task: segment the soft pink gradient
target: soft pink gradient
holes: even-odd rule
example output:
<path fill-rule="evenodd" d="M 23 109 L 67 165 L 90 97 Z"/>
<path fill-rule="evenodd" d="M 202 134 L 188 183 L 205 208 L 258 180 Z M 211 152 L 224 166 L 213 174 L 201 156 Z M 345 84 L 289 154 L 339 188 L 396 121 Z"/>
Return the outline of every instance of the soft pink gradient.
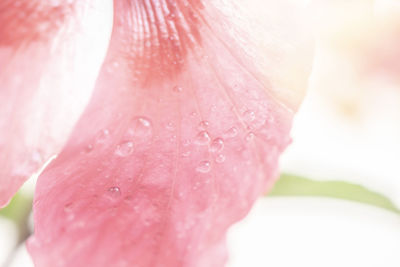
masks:
<path fill-rule="evenodd" d="M 311 64 L 310 36 L 303 22 L 304 18 L 299 9 L 288 9 L 289 4 L 263 3 L 267 9 L 266 14 L 258 13 L 260 1 L 250 1 L 246 7 L 222 0 L 208 1 L 126 1 L 114 1 L 114 25 L 108 52 L 96 84 L 93 96 L 62 151 L 39 177 L 34 204 L 35 234 L 27 244 L 36 266 L 152 266 L 221 266 L 226 262 L 225 237 L 227 228 L 245 216 L 256 199 L 270 187 L 278 175 L 278 157 L 290 141 L 289 132 L 293 115 L 301 100 Z"/>
<path fill-rule="evenodd" d="M 0 207 L 5 206 L 24 181 L 40 168 L 49 157 L 59 152 L 90 98 L 100 65 L 106 53 L 112 22 L 112 6 L 106 1 L 94 1 L 96 0 L 74 2 L 64 6 L 60 0 L 59 5 L 52 6 L 41 1 L 21 0 L 17 1 L 3 0 L 0 5 L 0 75 Z"/>

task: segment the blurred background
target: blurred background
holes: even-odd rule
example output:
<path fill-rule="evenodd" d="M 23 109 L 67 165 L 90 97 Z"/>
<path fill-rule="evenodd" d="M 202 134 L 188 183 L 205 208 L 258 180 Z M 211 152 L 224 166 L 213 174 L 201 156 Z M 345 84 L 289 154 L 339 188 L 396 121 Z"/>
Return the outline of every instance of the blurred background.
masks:
<path fill-rule="evenodd" d="M 283 173 L 304 177 L 313 181 L 340 181 L 358 185 L 387 199 L 395 209 L 400 207 L 400 0 L 347 0 L 327 1 L 321 0 L 312 3 L 311 12 L 313 16 L 317 43 L 313 72 L 310 78 L 308 94 L 295 120 L 292 136 L 294 141 L 282 157 L 281 168 Z M 352 267 L 356 266 L 373 267 L 400 267 L 400 217 L 399 213 L 371 205 L 347 200 L 314 196 L 272 196 L 261 199 L 246 219 L 232 228 L 228 236 L 230 255 L 229 267 L 257 267 L 272 266 L 280 267 L 305 266 L 310 267 L 331 266 Z M 31 179 L 21 190 L 8 209 L 0 212 L 0 266 L 27 267 L 32 265 L 22 242 L 32 230 L 30 207 L 35 180 Z"/>

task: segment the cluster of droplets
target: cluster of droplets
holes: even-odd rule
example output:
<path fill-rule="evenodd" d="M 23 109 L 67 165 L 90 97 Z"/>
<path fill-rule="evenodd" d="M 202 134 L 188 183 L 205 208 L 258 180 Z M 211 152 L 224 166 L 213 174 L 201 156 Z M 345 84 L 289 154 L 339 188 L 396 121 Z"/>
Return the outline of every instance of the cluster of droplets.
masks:
<path fill-rule="evenodd" d="M 225 143 L 224 138 L 233 138 L 238 135 L 238 131 L 236 127 L 233 127 L 226 131 L 223 137 L 217 137 L 212 139 L 207 129 L 209 126 L 209 121 L 200 121 L 198 128 L 200 130 L 194 140 L 194 144 L 201 146 L 208 146 L 210 152 L 213 157 L 215 162 L 219 164 L 225 162 L 226 156 L 222 153 L 225 147 Z M 201 160 L 196 167 L 196 171 L 200 173 L 207 173 L 211 171 L 212 166 L 212 162 L 209 160 Z"/>
<path fill-rule="evenodd" d="M 236 126 L 232 126 L 232 127 L 223 132 L 222 137 L 211 138 L 209 133 L 207 130 L 209 123 L 208 121 L 201 121 L 198 127 L 200 131 L 197 135 L 194 141 L 195 145 L 209 146 L 209 151 L 213 157 L 215 162 L 218 164 L 225 163 L 226 157 L 223 152 L 225 145 L 225 140 L 236 138 L 239 134 L 239 130 Z M 207 160 L 199 162 L 199 163 L 196 169 L 197 171 L 202 173 L 206 173 L 210 171 L 212 165 L 210 161 Z M 251 110 L 246 110 L 243 114 L 243 119 L 248 123 L 255 121 L 256 117 L 255 112 Z M 256 136 L 249 126 L 247 130 L 249 130 L 245 136 L 245 141 L 250 142 L 254 140 Z"/>
<path fill-rule="evenodd" d="M 125 134 L 123 137 L 121 142 L 117 144 L 114 150 L 114 154 L 118 157 L 125 158 L 131 155 L 135 150 L 135 144 L 139 144 L 141 142 L 149 140 L 152 136 L 152 124 L 150 120 L 144 117 L 135 117 L 129 124 Z M 85 153 L 86 154 L 90 153 L 97 148 L 105 147 L 106 144 L 110 144 L 111 134 L 108 129 L 103 129 L 96 133 L 94 142 L 89 143 L 88 145 L 84 146 L 81 153 Z M 107 196 L 121 194 L 117 188 L 113 188 L 108 191 Z M 97 169 L 99 172 L 103 172 L 102 168 L 98 167 Z M 110 174 L 106 174 L 105 177 L 108 178 Z"/>

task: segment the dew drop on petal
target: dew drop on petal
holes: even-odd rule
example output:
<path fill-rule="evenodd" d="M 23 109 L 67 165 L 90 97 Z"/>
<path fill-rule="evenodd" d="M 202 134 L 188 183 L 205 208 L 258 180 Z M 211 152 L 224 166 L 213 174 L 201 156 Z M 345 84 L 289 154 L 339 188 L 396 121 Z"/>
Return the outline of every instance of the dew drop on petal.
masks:
<path fill-rule="evenodd" d="M 73 204 L 71 203 L 69 203 L 65 205 L 64 208 L 64 212 L 68 213 L 72 212 L 72 208 Z"/>
<path fill-rule="evenodd" d="M 136 119 L 136 120 L 142 128 L 148 129 L 151 127 L 151 123 L 150 120 L 144 117 L 140 117 Z"/>
<path fill-rule="evenodd" d="M 233 127 L 229 129 L 224 133 L 224 136 L 228 138 L 232 138 L 236 137 L 238 133 L 238 129 L 235 127 Z"/>
<path fill-rule="evenodd" d="M 199 129 L 202 130 L 206 130 L 208 128 L 209 124 L 209 122 L 207 121 L 201 121 L 199 124 Z"/>
<path fill-rule="evenodd" d="M 218 154 L 215 160 L 217 163 L 223 163 L 224 162 L 226 158 L 223 154 L 219 154 L 219 156 Z"/>
<path fill-rule="evenodd" d="M 201 184 L 200 182 L 196 182 L 192 189 L 196 191 L 197 190 L 198 190 Z"/>
<path fill-rule="evenodd" d="M 184 139 L 186 140 L 183 140 L 182 145 L 185 147 L 189 146 L 191 143 L 192 142 L 188 139 Z"/>
<path fill-rule="evenodd" d="M 246 110 L 248 111 L 244 112 L 243 116 L 245 121 L 250 122 L 254 121 L 256 117 L 255 112 L 251 110 Z"/>
<path fill-rule="evenodd" d="M 189 157 L 191 153 L 191 151 L 186 151 L 182 153 L 182 157 Z"/>
<path fill-rule="evenodd" d="M 108 129 L 104 129 L 100 131 L 97 135 L 96 141 L 99 143 L 103 143 L 109 138 L 110 134 L 109 130 Z"/>
<path fill-rule="evenodd" d="M 173 86 L 173 91 L 177 93 L 179 93 L 183 91 L 183 88 L 179 86 L 175 86 L 174 88 Z"/>
<path fill-rule="evenodd" d="M 122 157 L 126 157 L 133 153 L 134 147 L 134 146 L 133 142 L 127 141 L 129 142 L 125 142 L 118 145 L 115 151 L 115 154 L 118 156 Z"/>
<path fill-rule="evenodd" d="M 175 126 L 173 122 L 168 122 L 166 125 L 166 129 L 169 131 L 171 131 L 175 130 Z"/>
<path fill-rule="evenodd" d="M 253 132 L 251 132 L 247 134 L 246 137 L 246 141 L 250 142 L 251 141 L 254 139 L 255 135 Z"/>
<path fill-rule="evenodd" d="M 93 145 L 90 144 L 88 145 L 84 148 L 84 152 L 86 153 L 90 153 L 93 149 Z"/>
<path fill-rule="evenodd" d="M 119 198 L 121 196 L 121 192 L 119 187 L 110 187 L 109 189 L 108 187 L 107 194 L 110 198 L 115 199 Z"/>
<path fill-rule="evenodd" d="M 224 147 L 224 142 L 222 138 L 217 138 L 213 140 L 210 147 L 210 151 L 214 153 L 222 151 Z"/>
<path fill-rule="evenodd" d="M 208 173 L 211 169 L 211 163 L 208 161 L 201 161 L 197 167 L 196 170 L 201 173 Z"/>
<path fill-rule="evenodd" d="M 196 137 L 195 142 L 195 144 L 200 145 L 207 145 L 210 141 L 211 140 L 209 135 L 207 131 L 201 131 L 201 133 L 200 131 Z"/>
<path fill-rule="evenodd" d="M 151 120 L 145 117 L 138 117 L 134 119 L 130 128 L 128 131 L 129 135 L 135 138 L 143 138 L 148 137 L 152 135 L 152 125 Z"/>

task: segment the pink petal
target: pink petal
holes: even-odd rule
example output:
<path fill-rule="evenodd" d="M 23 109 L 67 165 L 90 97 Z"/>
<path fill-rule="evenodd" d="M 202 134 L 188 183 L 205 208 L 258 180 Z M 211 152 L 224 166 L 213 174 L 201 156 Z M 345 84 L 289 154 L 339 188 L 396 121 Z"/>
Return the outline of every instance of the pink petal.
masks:
<path fill-rule="evenodd" d="M 278 82 L 281 73 L 270 64 L 282 62 L 288 63 L 286 56 L 304 44 L 291 31 L 291 27 L 281 27 L 281 32 L 265 28 L 265 41 L 269 47 L 251 40 L 257 37 L 239 29 L 239 24 L 249 30 L 247 13 L 242 25 L 232 17 L 225 17 L 222 12 L 239 11 L 226 4 L 193 1 L 176 1 L 174 6 L 170 1 L 116 1 L 115 25 L 110 50 L 100 76 L 94 96 L 64 150 L 39 177 L 35 203 L 35 234 L 28 244 L 36 266 L 134 266 L 139 267 L 222 266 L 226 260 L 225 234 L 228 227 L 245 216 L 256 198 L 268 188 L 277 176 L 278 156 L 289 142 L 289 131 L 295 102 L 284 102 L 279 88 L 285 81 Z M 310 58 L 300 67 L 309 69 Z M 269 71 L 262 71 L 261 67 L 264 62 Z M 305 74 L 298 82 L 304 84 Z M 300 63 L 293 57 L 293 65 Z M 275 21 L 274 28 L 282 25 Z"/>
<path fill-rule="evenodd" d="M 2 0 L 0 4 L 0 150 L 0 207 L 4 206 L 23 182 L 31 175 L 51 156 L 59 152 L 73 127 L 90 98 L 98 72 L 105 55 L 112 25 L 112 7 L 110 1 L 89 0 L 85 1 L 76 1 Z"/>

